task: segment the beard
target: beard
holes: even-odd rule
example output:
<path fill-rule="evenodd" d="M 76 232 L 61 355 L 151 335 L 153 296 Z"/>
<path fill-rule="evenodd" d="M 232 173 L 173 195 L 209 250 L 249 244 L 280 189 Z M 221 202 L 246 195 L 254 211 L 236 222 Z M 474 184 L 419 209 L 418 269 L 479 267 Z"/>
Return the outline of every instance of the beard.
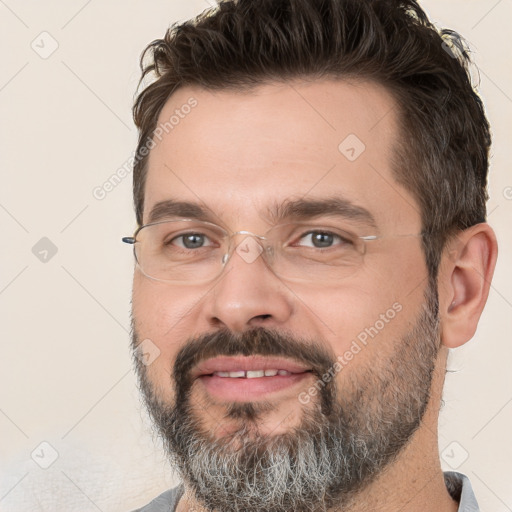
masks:
<path fill-rule="evenodd" d="M 317 396 L 304 406 L 298 424 L 279 434 L 272 435 L 259 432 L 258 419 L 277 407 L 270 401 L 226 403 L 224 418 L 235 426 L 221 436 L 214 437 L 213 428 L 202 423 L 208 414 L 206 401 L 201 408 L 190 400 L 195 386 L 189 371 L 200 362 L 214 356 L 255 355 L 289 357 L 308 366 L 319 379 L 337 363 L 335 357 L 319 342 L 263 328 L 250 329 L 240 334 L 224 330 L 189 340 L 177 354 L 169 385 L 175 387 L 174 403 L 166 403 L 159 395 L 140 359 L 135 358 L 139 383 L 148 411 L 164 442 L 170 459 L 191 492 L 206 510 L 228 512 L 321 512 L 336 508 L 344 509 L 397 458 L 420 425 L 428 403 L 440 343 L 437 290 L 430 284 L 419 316 L 410 331 L 394 343 L 392 353 L 378 354 L 378 337 L 363 350 L 374 350 L 374 355 L 347 377 L 340 393 L 334 377 L 320 388 Z M 138 346 L 139 338 L 133 327 L 133 347 Z"/>

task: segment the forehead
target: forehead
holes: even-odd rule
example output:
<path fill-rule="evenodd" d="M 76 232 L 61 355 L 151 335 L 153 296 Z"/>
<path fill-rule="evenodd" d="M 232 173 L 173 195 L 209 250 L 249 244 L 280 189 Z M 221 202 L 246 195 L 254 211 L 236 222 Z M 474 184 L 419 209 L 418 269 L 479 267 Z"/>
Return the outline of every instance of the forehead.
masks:
<path fill-rule="evenodd" d="M 145 193 L 144 222 L 156 203 L 170 199 L 197 203 L 210 209 L 224 221 L 252 222 L 271 205 L 279 205 L 288 200 L 306 197 L 316 199 L 341 197 L 369 210 L 381 226 L 392 223 L 413 229 L 419 226 L 419 214 L 416 200 L 396 182 L 392 172 L 393 149 L 398 140 L 397 108 L 393 98 L 384 88 L 373 83 L 335 80 L 320 80 L 312 82 L 297 81 L 264 84 L 245 92 L 227 90 L 213 91 L 194 86 L 183 87 L 173 94 L 162 110 L 158 121 L 154 147 L 150 152 Z"/>

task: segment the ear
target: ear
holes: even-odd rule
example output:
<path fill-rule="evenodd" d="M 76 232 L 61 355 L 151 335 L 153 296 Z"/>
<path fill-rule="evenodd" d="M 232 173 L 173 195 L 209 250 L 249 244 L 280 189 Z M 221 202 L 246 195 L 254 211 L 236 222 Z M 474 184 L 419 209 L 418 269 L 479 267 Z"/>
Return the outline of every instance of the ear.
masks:
<path fill-rule="evenodd" d="M 438 281 L 442 344 L 449 348 L 459 347 L 471 339 L 475 333 L 480 316 L 486 303 L 497 258 L 497 242 L 493 229 L 486 223 L 480 223 L 460 232 L 448 242 L 441 259 Z"/>

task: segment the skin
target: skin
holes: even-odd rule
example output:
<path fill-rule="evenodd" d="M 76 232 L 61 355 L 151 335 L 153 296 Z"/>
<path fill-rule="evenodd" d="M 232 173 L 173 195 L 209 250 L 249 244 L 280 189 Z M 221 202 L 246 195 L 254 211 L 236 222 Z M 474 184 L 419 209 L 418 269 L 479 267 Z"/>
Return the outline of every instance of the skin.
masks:
<path fill-rule="evenodd" d="M 271 225 L 263 213 L 268 206 L 292 198 L 323 198 L 340 195 L 369 210 L 376 219 L 377 229 L 362 228 L 365 234 L 414 234 L 422 231 L 418 201 L 394 179 L 391 168 L 393 145 L 399 135 L 394 99 L 383 87 L 371 83 L 324 80 L 312 82 L 299 81 L 261 85 L 248 94 L 224 90 L 214 92 L 190 86 L 178 90 L 165 105 L 158 121 L 163 123 L 192 96 L 198 105 L 151 149 L 145 193 L 144 223 L 155 203 L 169 198 L 195 202 L 210 209 L 218 221 L 234 232 L 242 229 L 263 235 Z M 226 328 L 238 333 L 251 327 L 264 326 L 321 340 L 335 355 L 343 355 L 363 328 L 371 326 L 397 301 L 403 309 L 335 378 L 340 391 L 349 377 L 357 376 L 359 365 L 374 364 L 377 370 L 382 353 L 392 353 L 393 343 L 407 332 L 420 311 L 427 282 L 427 271 L 419 237 L 402 237 L 368 243 L 363 266 L 339 285 L 288 282 L 272 274 L 260 259 L 248 264 L 235 252 L 220 279 L 212 283 L 177 287 L 149 279 L 136 268 L 133 291 L 133 314 L 139 339 L 150 339 L 162 353 L 148 368 L 148 376 L 163 400 L 172 402 L 174 394 L 169 378 L 176 355 L 190 337 Z M 488 294 L 497 252 L 495 236 L 488 224 L 480 224 L 458 234 L 443 253 L 438 280 L 441 327 L 441 345 L 430 400 L 422 425 L 396 461 L 362 494 L 352 511 L 456 511 L 458 507 L 446 490 L 439 461 L 437 438 L 437 424 L 448 349 L 460 346 L 473 336 Z M 307 404 L 300 403 L 296 396 L 314 383 L 313 375 L 299 387 L 275 393 L 270 401 L 273 407 L 259 419 L 258 428 L 268 435 L 285 432 L 298 422 Z M 199 383 L 192 388 L 191 399 L 201 412 L 202 422 L 219 436 L 228 433 L 235 420 L 225 420 L 226 403 L 211 400 Z M 353 163 L 338 151 L 338 146 L 349 134 L 356 134 L 367 148 Z M 177 511 L 203 510 L 191 495 L 181 500 Z"/>

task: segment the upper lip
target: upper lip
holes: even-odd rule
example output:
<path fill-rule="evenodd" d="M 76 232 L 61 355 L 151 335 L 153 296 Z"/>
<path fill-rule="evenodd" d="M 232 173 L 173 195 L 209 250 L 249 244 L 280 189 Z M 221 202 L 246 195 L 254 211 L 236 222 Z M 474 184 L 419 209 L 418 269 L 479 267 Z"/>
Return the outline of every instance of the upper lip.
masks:
<path fill-rule="evenodd" d="M 241 370 L 246 371 L 265 370 L 270 369 L 285 370 L 291 373 L 301 373 L 312 370 L 311 369 L 295 361 L 284 358 L 268 357 L 256 355 L 254 356 L 240 356 L 218 357 L 206 360 L 198 364 L 192 371 L 192 377 L 195 378 L 205 375 L 210 375 L 216 372 L 232 372 Z"/>

